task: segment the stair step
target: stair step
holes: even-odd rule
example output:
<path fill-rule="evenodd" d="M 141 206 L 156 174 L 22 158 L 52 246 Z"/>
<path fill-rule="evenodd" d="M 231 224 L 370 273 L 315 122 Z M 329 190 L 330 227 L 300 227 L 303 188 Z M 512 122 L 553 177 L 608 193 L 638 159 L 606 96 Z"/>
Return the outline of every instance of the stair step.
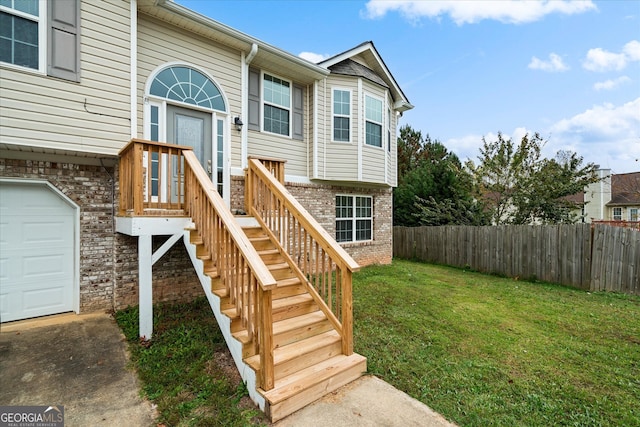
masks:
<path fill-rule="evenodd" d="M 366 371 L 366 358 L 355 353 L 349 356 L 339 355 L 293 374 L 275 382 L 275 386 L 272 390 L 266 391 L 259 389 L 260 393 L 264 396 L 268 403 L 268 413 L 273 423 L 277 421 L 320 398 L 357 379 Z"/>
<path fill-rule="evenodd" d="M 290 344 L 331 330 L 333 327 L 322 311 L 318 310 L 317 311 L 292 318 L 273 323 L 273 339 L 275 348 Z M 233 333 L 234 337 L 244 344 L 248 344 L 253 339 L 249 335 L 247 329 Z"/>
<path fill-rule="evenodd" d="M 267 268 L 272 272 L 276 270 L 290 269 L 289 264 L 285 262 L 279 262 L 281 263 L 277 263 L 267 264 Z"/>
<path fill-rule="evenodd" d="M 322 311 L 318 310 L 317 311 L 292 318 L 287 319 L 274 323 L 273 327 L 274 341 L 274 347 L 277 348 L 332 330 L 333 326 Z"/>
<path fill-rule="evenodd" d="M 337 355 L 341 354 L 341 339 L 339 335 L 334 329 L 291 344 L 274 349 L 274 370 L 276 381 L 294 373 L 312 366 Z M 245 362 L 257 372 L 260 371 L 260 355 L 256 355 L 245 359 Z"/>

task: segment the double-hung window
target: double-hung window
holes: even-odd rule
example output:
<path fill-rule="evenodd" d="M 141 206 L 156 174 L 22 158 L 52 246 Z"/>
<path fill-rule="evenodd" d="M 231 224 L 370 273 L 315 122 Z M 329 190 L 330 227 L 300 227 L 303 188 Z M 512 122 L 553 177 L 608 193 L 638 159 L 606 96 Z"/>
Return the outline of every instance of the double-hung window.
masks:
<path fill-rule="evenodd" d="M 621 221 L 622 219 L 622 208 L 620 207 L 614 207 L 613 210 L 613 220 L 617 221 Z"/>
<path fill-rule="evenodd" d="M 336 241 L 341 242 L 345 242 L 368 241 L 372 240 L 373 218 L 372 197 L 362 196 L 338 195 L 336 198 Z"/>
<path fill-rule="evenodd" d="M 50 76 L 73 81 L 79 81 L 80 77 L 80 0 L 0 0 L 0 62 L 23 68 L 45 73 Z"/>
<path fill-rule="evenodd" d="M 44 13 L 38 0 L 0 0 L 0 61 L 22 67 L 43 71 L 43 60 L 40 56 L 44 30 Z"/>
<path fill-rule="evenodd" d="M 630 208 L 629 211 L 629 221 L 639 221 L 639 209 L 637 208 Z"/>
<path fill-rule="evenodd" d="M 291 83 L 281 79 L 264 73 L 263 84 L 264 120 L 263 129 L 267 132 L 288 136 L 290 135 L 291 99 Z"/>
<path fill-rule="evenodd" d="M 378 147 L 382 147 L 382 136 L 383 114 L 383 104 L 381 100 L 367 95 L 365 97 L 365 113 L 366 127 L 365 131 L 366 139 L 365 141 L 367 145 Z"/>
<path fill-rule="evenodd" d="M 351 104 L 351 94 L 349 90 L 333 89 L 333 140 L 340 142 L 350 142 Z"/>

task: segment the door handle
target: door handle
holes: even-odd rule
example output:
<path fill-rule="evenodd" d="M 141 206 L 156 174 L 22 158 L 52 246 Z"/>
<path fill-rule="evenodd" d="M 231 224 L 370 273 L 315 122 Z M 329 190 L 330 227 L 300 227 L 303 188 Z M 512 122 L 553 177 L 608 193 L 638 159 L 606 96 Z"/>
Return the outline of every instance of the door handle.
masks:
<path fill-rule="evenodd" d="M 210 175 L 212 172 L 212 162 L 211 160 L 207 160 L 207 170 Z"/>

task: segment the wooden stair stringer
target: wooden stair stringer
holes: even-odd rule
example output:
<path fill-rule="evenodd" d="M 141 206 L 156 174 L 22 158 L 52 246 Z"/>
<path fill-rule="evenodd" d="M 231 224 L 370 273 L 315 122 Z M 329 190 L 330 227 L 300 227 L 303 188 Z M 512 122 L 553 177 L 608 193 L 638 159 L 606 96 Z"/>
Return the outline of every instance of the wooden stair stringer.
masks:
<path fill-rule="evenodd" d="M 262 393 L 258 392 L 256 372 L 243 361 L 243 344 L 232 336 L 231 329 L 231 319 L 222 313 L 220 297 L 213 293 L 211 284 L 212 278 L 204 272 L 204 261 L 198 257 L 196 244 L 191 242 L 191 229 L 185 229 L 183 236 L 184 244 L 195 271 L 201 284 L 217 322 L 224 337 L 225 341 L 243 381 L 246 385 L 249 396 L 258 406 L 262 411 L 266 411 L 266 401 Z"/>

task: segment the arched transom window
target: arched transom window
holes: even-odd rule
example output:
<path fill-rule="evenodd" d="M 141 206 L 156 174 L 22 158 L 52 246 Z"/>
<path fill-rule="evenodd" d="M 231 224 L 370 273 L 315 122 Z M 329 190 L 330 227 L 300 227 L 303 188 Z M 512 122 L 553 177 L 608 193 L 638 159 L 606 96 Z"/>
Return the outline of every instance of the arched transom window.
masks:
<path fill-rule="evenodd" d="M 194 69 L 182 66 L 173 66 L 162 71 L 156 76 L 151 85 L 150 90 L 150 95 L 182 102 L 209 109 L 221 111 L 226 111 L 225 102 L 219 89 L 209 78 L 200 72 Z"/>

